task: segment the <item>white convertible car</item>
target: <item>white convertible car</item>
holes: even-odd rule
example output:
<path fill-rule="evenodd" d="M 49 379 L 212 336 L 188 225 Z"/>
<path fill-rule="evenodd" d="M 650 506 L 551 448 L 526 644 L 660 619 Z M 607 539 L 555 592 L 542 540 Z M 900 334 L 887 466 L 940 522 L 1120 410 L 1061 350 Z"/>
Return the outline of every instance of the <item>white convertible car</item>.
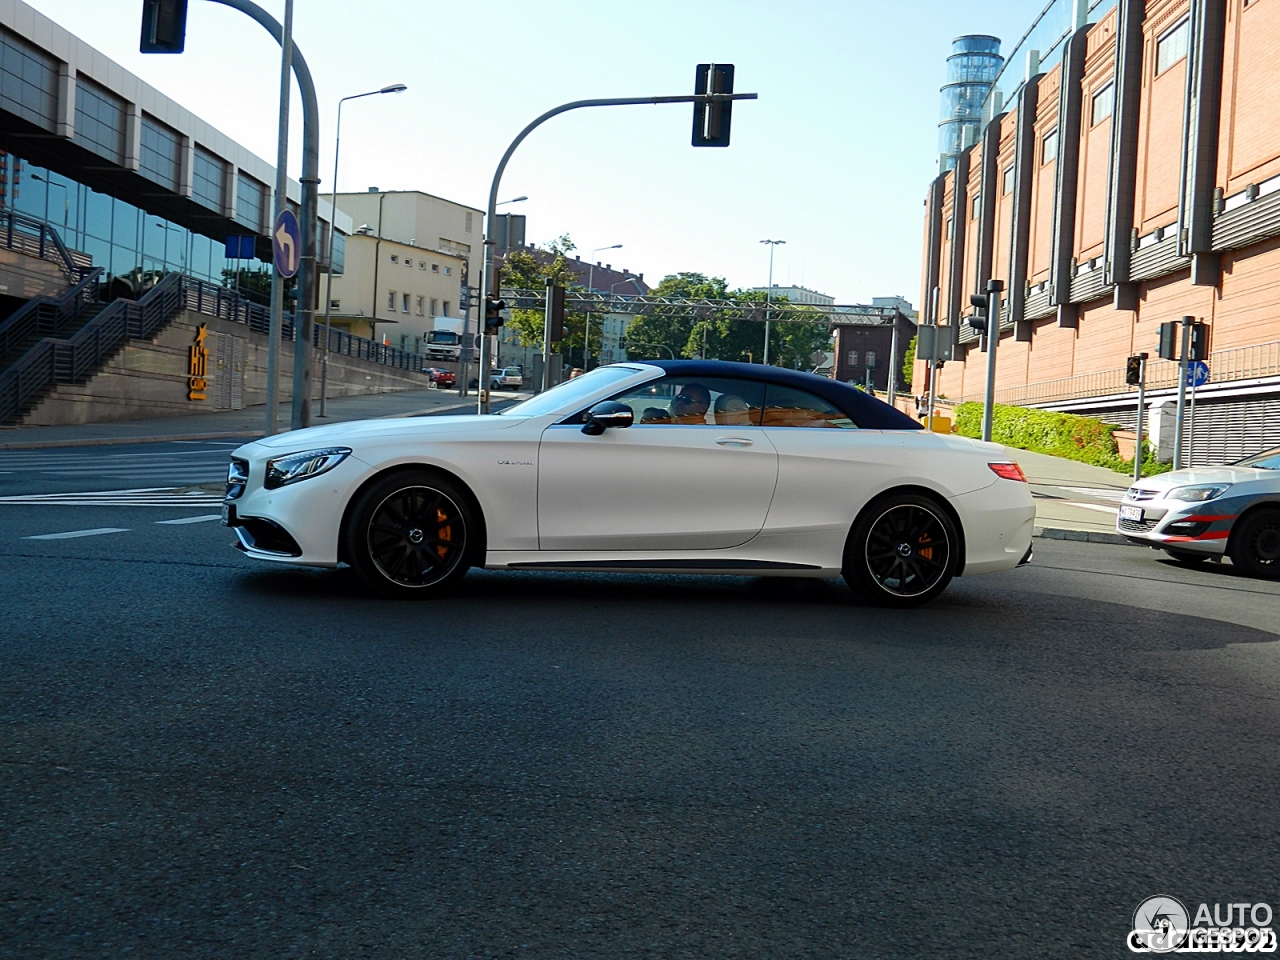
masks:
<path fill-rule="evenodd" d="M 953 577 L 1010 569 L 1030 559 L 1034 507 L 1024 475 L 999 446 L 923 431 L 913 419 L 849 385 L 769 366 L 711 361 L 649 361 L 604 366 L 493 416 L 449 416 L 358 421 L 276 435 L 238 447 L 231 459 L 223 516 L 248 556 L 281 563 L 325 567 L 348 563 L 372 590 L 391 597 L 434 597 L 476 565 L 492 569 L 686 573 L 834 578 L 838 576 L 874 603 L 909 607 L 936 597 Z"/>

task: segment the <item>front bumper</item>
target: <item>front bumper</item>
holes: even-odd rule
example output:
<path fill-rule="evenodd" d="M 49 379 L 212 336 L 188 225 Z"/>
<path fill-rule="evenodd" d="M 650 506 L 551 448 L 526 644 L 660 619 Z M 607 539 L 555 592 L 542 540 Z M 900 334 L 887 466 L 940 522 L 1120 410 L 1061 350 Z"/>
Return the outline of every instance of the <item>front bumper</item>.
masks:
<path fill-rule="evenodd" d="M 1225 553 L 1232 526 L 1240 511 L 1229 501 L 1217 500 L 1198 502 L 1158 499 L 1135 501 L 1127 498 L 1121 503 L 1115 530 L 1133 542 L 1159 549 L 1170 549 L 1219 557 Z"/>

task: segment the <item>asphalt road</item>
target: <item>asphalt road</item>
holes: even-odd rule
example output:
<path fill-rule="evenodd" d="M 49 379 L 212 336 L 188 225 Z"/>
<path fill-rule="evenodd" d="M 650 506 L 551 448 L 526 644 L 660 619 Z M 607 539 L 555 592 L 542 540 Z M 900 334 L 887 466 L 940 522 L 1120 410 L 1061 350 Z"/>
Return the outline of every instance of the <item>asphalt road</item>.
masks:
<path fill-rule="evenodd" d="M 1169 893 L 1187 903 L 1280 902 L 1277 880 L 1280 585 L 1236 578 L 1228 565 L 1186 571 L 1137 548 L 1037 540 L 1036 562 L 1016 572 L 957 581 L 937 603 L 909 614 L 861 607 L 839 582 L 473 572 L 450 599 L 427 605 L 366 599 L 346 573 L 275 570 L 241 558 L 221 528 L 203 507 L 0 504 L 3 630 L 0 640 L 0 958 L 144 958 L 1121 957 L 1134 908 L 1147 896 Z"/>

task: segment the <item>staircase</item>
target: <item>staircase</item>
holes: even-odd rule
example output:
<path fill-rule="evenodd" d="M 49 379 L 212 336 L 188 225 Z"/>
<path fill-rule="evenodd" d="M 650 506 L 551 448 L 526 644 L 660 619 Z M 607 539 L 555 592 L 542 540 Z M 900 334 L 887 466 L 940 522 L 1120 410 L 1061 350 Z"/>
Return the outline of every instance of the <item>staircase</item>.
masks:
<path fill-rule="evenodd" d="M 0 323 L 0 372 L 6 370 L 45 337 L 69 337 L 90 321 L 107 305 L 97 300 L 102 268 L 95 268 L 60 297 L 34 297 Z"/>

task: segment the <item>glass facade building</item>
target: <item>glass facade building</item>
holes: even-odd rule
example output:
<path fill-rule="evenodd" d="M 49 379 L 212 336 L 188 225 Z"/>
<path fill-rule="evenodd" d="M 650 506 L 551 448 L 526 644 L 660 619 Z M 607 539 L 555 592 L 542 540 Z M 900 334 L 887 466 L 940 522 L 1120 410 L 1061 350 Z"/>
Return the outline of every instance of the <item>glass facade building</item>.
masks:
<path fill-rule="evenodd" d="M 947 83 L 940 89 L 942 101 L 938 148 L 941 171 L 953 169 L 957 155 L 977 141 L 980 132 L 983 105 L 1005 62 L 999 53 L 1001 42 L 999 38 L 983 35 L 967 35 L 953 40 L 953 52 L 947 61 Z"/>

